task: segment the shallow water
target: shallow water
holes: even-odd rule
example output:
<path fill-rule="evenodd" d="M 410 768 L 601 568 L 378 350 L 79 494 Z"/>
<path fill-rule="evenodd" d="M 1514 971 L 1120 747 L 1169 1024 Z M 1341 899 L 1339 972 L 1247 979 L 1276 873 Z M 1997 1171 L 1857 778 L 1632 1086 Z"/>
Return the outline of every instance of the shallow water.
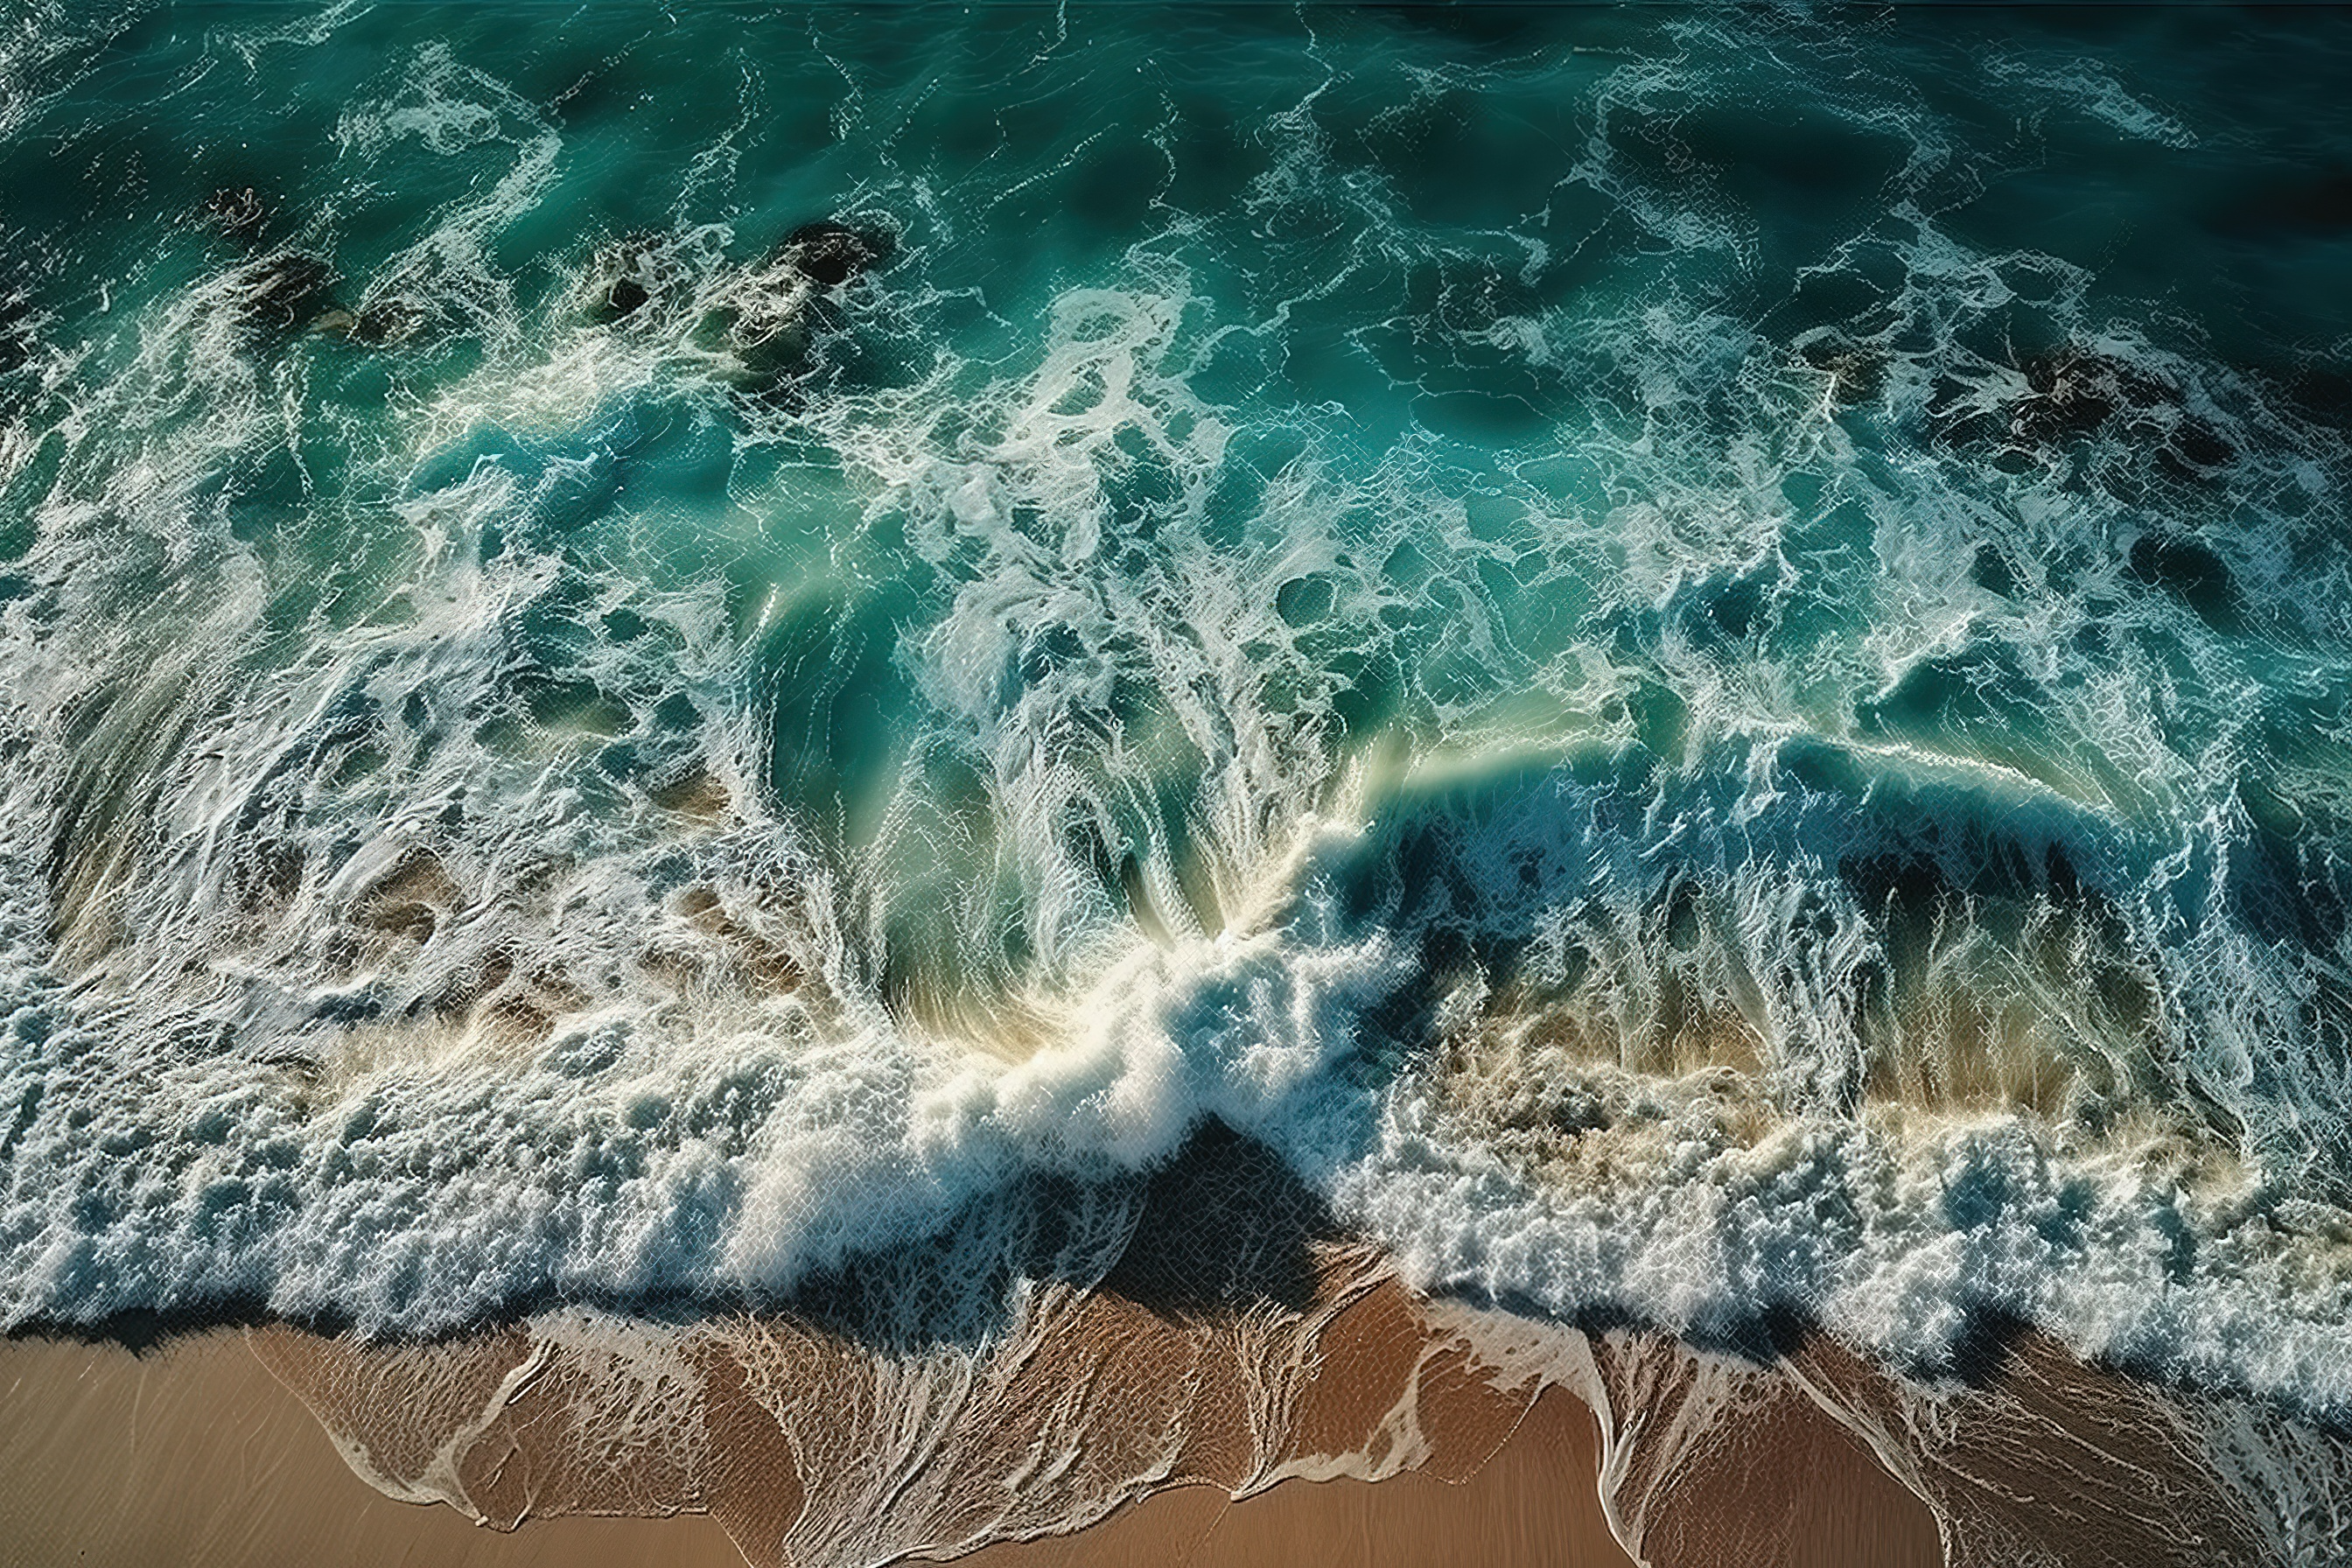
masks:
<path fill-rule="evenodd" d="M 1210 1121 L 1246 1135 L 1416 1287 L 1548 1320 L 1634 1322 L 1736 1345 L 1792 1314 L 1916 1376 L 1952 1370 L 1986 1322 L 2021 1321 L 2125 1368 L 2341 1420 L 2352 1407 L 2352 997 L 2346 308 L 2351 37 L 2332 16 L 2257 20 L 2189 11 L 1150 8 L 49 7 L 0 44 L 0 1320 L 13 1326 L 237 1310 L 430 1333 L 562 1303 L 675 1310 L 846 1300 L 882 1344 L 985 1342 L 1045 1280 L 1086 1285 L 1121 1257 L 1154 1174 Z M 863 237 L 839 282 L 783 242 L 820 219 Z"/>

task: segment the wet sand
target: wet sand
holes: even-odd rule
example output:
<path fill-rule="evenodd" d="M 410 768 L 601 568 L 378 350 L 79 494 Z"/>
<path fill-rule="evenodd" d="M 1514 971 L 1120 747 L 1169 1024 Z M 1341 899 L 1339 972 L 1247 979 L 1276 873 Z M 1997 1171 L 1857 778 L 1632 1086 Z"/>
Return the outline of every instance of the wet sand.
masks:
<path fill-rule="evenodd" d="M 542 1520 L 511 1534 L 485 1530 L 448 1507 L 405 1504 L 377 1492 L 353 1474 L 307 1408 L 254 1356 L 237 1330 L 177 1341 L 139 1356 L 114 1345 L 25 1340 L 0 1342 L 0 1563 L 9 1568 L 530 1568 L 664 1563 L 684 1568 L 740 1568 L 742 1557 L 710 1518 Z"/>
<path fill-rule="evenodd" d="M 0 1564 L 195 1565 L 505 1568 L 674 1563 L 683 1568 L 740 1568 L 744 1557 L 710 1517 L 531 1519 L 509 1533 L 475 1524 L 446 1506 L 396 1502 L 358 1479 L 301 1404 L 231 1330 L 184 1340 L 140 1356 L 111 1345 L 24 1340 L 0 1344 Z M 1382 1483 L 1292 1480 L 1235 1503 L 1213 1488 L 1188 1487 L 1151 1498 L 1076 1536 L 990 1548 L 959 1560 L 973 1568 L 1157 1568 L 1186 1557 L 1199 1568 L 1384 1568 L 1474 1560 L 1503 1568 L 1622 1568 L 1631 1562 L 1611 1539 L 1592 1486 L 1593 1422 L 1582 1405 L 1554 1391 L 1491 1463 L 1464 1485 L 1411 1473 Z"/>
<path fill-rule="evenodd" d="M 1413 1471 L 1380 1482 L 1292 1480 L 1235 1502 L 1207 1488 L 1184 1489 L 1147 1499 L 1090 1530 L 1067 1537 L 988 1548 L 958 1560 L 961 1568 L 1160 1568 L 1180 1560 L 1192 1568 L 1434 1568 L 1440 1564 L 1484 1564 L 1493 1568 L 1632 1568 L 1633 1561 L 1611 1535 L 1593 1481 L 1597 1438 L 1591 1411 L 1568 1394 L 1555 1389 L 1545 1394 L 1512 1437 L 1470 1479 L 1457 1483 Z"/>
<path fill-rule="evenodd" d="M 358 1479 L 305 1405 L 266 1367 L 246 1331 L 224 1331 L 175 1341 L 140 1355 L 113 1345 L 33 1340 L 0 1342 L 0 1564 L 193 1565 L 247 1568 L 448 1564 L 472 1568 L 656 1563 L 735 1568 L 744 1557 L 710 1516 L 530 1518 L 511 1532 L 483 1528 L 446 1506 L 397 1502 Z M 1491 1458 L 1458 1481 L 1423 1471 L 1379 1481 L 1290 1479 L 1235 1502 L 1212 1485 L 1162 1491 L 1073 1535 L 990 1547 L 959 1559 L 971 1568 L 1399 1568 L 1472 1562 L 1501 1568 L 1626 1568 L 1633 1561 L 1612 1537 L 1595 1485 L 1600 1434 L 1592 1411 L 1562 1389 L 1549 1389 Z M 1744 1548 L 1738 1562 L 1893 1565 L 1937 1562 L 1932 1521 L 1856 1449 L 1825 1455 L 1782 1432 L 1726 1493 L 1706 1499 L 1722 1479 L 1677 1492 L 1678 1512 L 1718 1519 L 1716 1542 Z M 1469 1468 L 1438 1454 L 1430 1470 Z"/>

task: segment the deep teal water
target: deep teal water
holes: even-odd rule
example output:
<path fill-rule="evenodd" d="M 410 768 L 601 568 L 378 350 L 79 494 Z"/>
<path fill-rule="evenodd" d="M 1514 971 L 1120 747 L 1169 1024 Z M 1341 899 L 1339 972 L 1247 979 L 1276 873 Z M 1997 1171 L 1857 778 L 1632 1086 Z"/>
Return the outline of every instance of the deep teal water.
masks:
<path fill-rule="evenodd" d="M 2352 35 L 2332 16 L 2167 9 L 463 6 L 37 7 L 0 45 L 0 614 L 8 1033 L 0 1049 L 0 1314 L 17 1323 L 241 1303 L 427 1331 L 556 1299 L 774 1297 L 849 1258 L 958 1225 L 1041 1174 L 1130 1186 L 1210 1116 L 1263 1140 L 1419 1282 L 1548 1312 L 1617 1311 L 1696 1333 L 1791 1308 L 1906 1365 L 1935 1366 L 1978 1314 L 2013 1313 L 2126 1364 L 2341 1411 L 2347 1181 L 2347 477 Z M 856 230 L 873 266 L 812 284 L 786 237 L 819 220 Z"/>

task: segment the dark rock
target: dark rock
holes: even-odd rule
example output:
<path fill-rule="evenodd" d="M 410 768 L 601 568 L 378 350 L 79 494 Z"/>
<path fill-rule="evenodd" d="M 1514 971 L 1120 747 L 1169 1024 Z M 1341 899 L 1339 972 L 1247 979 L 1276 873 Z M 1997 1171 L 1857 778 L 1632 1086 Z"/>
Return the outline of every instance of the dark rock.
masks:
<path fill-rule="evenodd" d="M 353 341 L 372 347 L 393 346 L 415 337 L 436 319 L 437 312 L 411 300 L 396 298 L 364 304 L 352 321 L 349 332 Z"/>
<path fill-rule="evenodd" d="M 895 239 L 882 230 L 862 230 L 831 220 L 822 220 L 802 226 L 788 236 L 778 252 L 778 259 L 789 262 L 801 276 L 822 288 L 835 288 L 887 261 L 895 251 Z"/>
<path fill-rule="evenodd" d="M 1876 395 L 1885 384 L 1885 358 L 1880 352 L 1857 344 L 1833 330 L 1818 330 L 1802 334 L 1794 344 L 1799 356 L 1809 364 L 1830 374 L 1832 398 L 1842 404 L 1862 403 Z"/>
<path fill-rule="evenodd" d="M 280 251 L 241 267 L 229 275 L 230 307 L 240 325 L 257 333 L 284 333 L 306 324 L 329 306 L 328 289 L 333 274 L 327 261 L 303 251 Z"/>
<path fill-rule="evenodd" d="M 2119 414 L 2178 408 L 2181 399 L 2178 389 L 2154 374 L 2120 359 L 2071 344 L 2050 354 L 2031 357 L 2021 366 L 2032 391 L 2011 412 L 2012 433 L 2023 438 L 2047 444 L 2095 433 Z"/>
<path fill-rule="evenodd" d="M 2156 466 L 2177 479 L 2203 481 L 2237 458 L 2237 449 L 2214 422 L 2188 411 L 2182 388 L 2158 372 L 2074 343 L 2048 353 L 2028 357 L 2020 362 L 2031 391 L 2009 408 L 2009 436 L 2024 446 L 2053 447 L 2104 432 L 2119 432 L 2152 452 Z"/>
<path fill-rule="evenodd" d="M 577 295 L 583 313 L 597 323 L 609 324 L 631 317 L 657 297 L 672 291 L 683 280 L 683 270 L 665 251 L 663 236 L 639 232 L 600 246 L 593 255 Z"/>
<path fill-rule="evenodd" d="M 443 320 L 439 311 L 427 305 L 400 296 L 362 303 L 357 310 L 331 305 L 310 323 L 312 330 L 370 348 L 393 347 L 415 338 Z"/>
<path fill-rule="evenodd" d="M 789 401 L 799 395 L 794 388 L 818 375 L 841 373 L 858 359 L 848 331 L 848 314 L 835 290 L 891 257 L 897 242 L 890 235 L 827 220 L 798 227 L 761 263 L 731 276 L 705 325 L 719 329 L 719 339 L 740 365 L 740 384 L 754 396 Z"/>

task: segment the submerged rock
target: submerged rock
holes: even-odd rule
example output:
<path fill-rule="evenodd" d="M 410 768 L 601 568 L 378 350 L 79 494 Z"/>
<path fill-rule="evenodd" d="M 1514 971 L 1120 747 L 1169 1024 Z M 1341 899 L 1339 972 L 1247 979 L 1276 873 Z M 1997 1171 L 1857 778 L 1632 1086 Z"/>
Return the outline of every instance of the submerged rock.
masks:
<path fill-rule="evenodd" d="M 677 291 L 686 274 L 661 235 L 638 232 L 607 243 L 595 249 L 576 290 L 578 308 L 590 321 L 607 325 L 633 317 L 650 302 Z"/>
<path fill-rule="evenodd" d="M 391 347 L 414 339 L 439 320 L 439 313 L 428 306 L 404 297 L 363 303 L 355 310 L 331 303 L 310 323 L 311 330 L 367 347 Z"/>
<path fill-rule="evenodd" d="M 895 251 L 895 238 L 883 230 L 861 230 L 833 220 L 821 220 L 796 227 L 779 248 L 775 260 L 789 264 L 799 275 L 821 288 L 834 289 L 887 261 Z"/>
<path fill-rule="evenodd" d="M 240 267 L 227 276 L 228 306 L 239 325 L 250 332 L 268 335 L 286 333 L 308 323 L 332 306 L 328 289 L 333 275 L 329 262 L 305 251 L 283 250 Z"/>
<path fill-rule="evenodd" d="M 428 306 L 405 298 L 395 298 L 363 303 L 353 322 L 351 334 L 354 341 L 369 346 L 390 346 L 413 339 L 439 319 L 439 312 Z"/>
<path fill-rule="evenodd" d="M 1874 347 L 1857 342 L 1833 329 L 1822 328 L 1801 334 L 1793 343 L 1799 357 L 1812 368 L 1826 373 L 1830 379 L 1830 395 L 1839 404 L 1863 403 L 1877 395 L 1885 383 L 1886 361 L 1885 354 Z"/>
<path fill-rule="evenodd" d="M 2117 429 L 2153 447 L 2158 465 L 2179 479 L 2200 479 L 2236 459 L 2237 450 L 2213 422 L 2189 410 L 2184 390 L 2162 374 L 2118 356 L 2071 343 L 2050 353 L 2028 357 L 2021 365 L 2031 391 L 2010 408 L 2010 433 L 2014 439 L 2047 447 Z"/>
<path fill-rule="evenodd" d="M 811 372 L 820 342 L 841 331 L 845 321 L 831 296 L 857 277 L 886 261 L 896 250 L 895 239 L 882 230 L 859 228 L 825 219 L 795 228 L 763 263 L 742 273 L 731 285 L 724 310 L 723 342 L 754 381 L 772 385 Z"/>
<path fill-rule="evenodd" d="M 2052 353 L 2028 358 L 2021 366 L 2032 392 L 2011 410 L 2012 431 L 2035 441 L 2047 442 L 2095 433 L 2119 414 L 2137 414 L 2179 404 L 2179 392 L 2162 379 L 2122 359 L 2071 344 Z"/>

